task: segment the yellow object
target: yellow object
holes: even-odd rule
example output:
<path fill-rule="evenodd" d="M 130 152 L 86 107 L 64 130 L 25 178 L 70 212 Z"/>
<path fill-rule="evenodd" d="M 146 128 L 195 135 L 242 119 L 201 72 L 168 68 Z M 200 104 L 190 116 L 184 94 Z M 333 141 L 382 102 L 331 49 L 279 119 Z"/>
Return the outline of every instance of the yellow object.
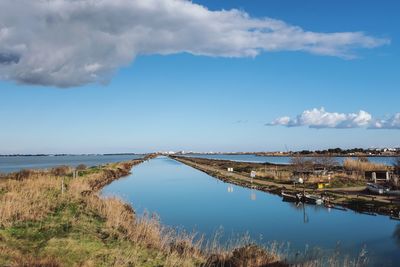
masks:
<path fill-rule="evenodd" d="M 323 189 L 325 185 L 322 183 L 318 183 L 318 189 Z"/>

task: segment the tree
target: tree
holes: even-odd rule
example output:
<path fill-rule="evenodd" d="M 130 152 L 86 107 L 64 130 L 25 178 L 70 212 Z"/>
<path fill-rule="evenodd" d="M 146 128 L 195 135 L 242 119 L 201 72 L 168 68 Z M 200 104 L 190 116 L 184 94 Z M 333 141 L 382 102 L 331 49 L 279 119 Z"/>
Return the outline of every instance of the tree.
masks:
<path fill-rule="evenodd" d="M 305 194 L 305 181 L 308 181 L 309 177 L 306 173 L 307 172 L 312 170 L 314 164 L 313 163 L 310 159 L 300 154 L 297 154 L 291 158 L 291 163 L 294 168 L 294 172 L 296 172 L 299 174 L 301 174 L 303 181 L 303 194 Z"/>
<path fill-rule="evenodd" d="M 313 163 L 310 159 L 301 155 L 297 154 L 298 155 L 293 156 L 290 161 L 292 166 L 293 166 L 295 171 L 300 172 L 304 172 L 312 170 L 314 164 Z"/>
<path fill-rule="evenodd" d="M 343 152 L 342 149 L 338 148 L 333 148 L 335 149 L 328 149 L 329 154 L 330 153 L 337 154 L 341 154 Z"/>
<path fill-rule="evenodd" d="M 315 158 L 315 163 L 322 166 L 327 169 L 329 170 L 338 165 L 338 163 L 335 158 L 329 155 L 324 154 L 324 155 L 319 156 Z"/>

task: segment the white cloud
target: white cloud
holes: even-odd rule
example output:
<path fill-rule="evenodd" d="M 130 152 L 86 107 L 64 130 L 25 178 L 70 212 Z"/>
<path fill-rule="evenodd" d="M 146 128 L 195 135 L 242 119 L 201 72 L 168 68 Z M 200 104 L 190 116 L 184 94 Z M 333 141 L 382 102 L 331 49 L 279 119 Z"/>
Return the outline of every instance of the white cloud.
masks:
<path fill-rule="evenodd" d="M 311 128 L 337 128 L 341 129 L 348 128 L 359 128 L 363 127 L 371 129 L 400 129 L 400 113 L 398 113 L 388 119 L 374 119 L 371 114 L 365 111 L 361 110 L 357 113 L 347 113 L 349 114 L 333 112 L 327 112 L 323 107 L 318 109 L 316 108 L 304 111 L 303 113 L 293 118 L 286 116 L 278 118 L 270 123 L 265 124 L 268 126 L 281 126 L 294 127 L 307 126 Z"/>
<path fill-rule="evenodd" d="M 279 20 L 267 18 L 253 18 L 241 11 L 233 10 L 211 11 L 204 7 L 184 0 L 0 0 L 0 79 L 23 83 L 67 87 L 96 82 L 106 82 L 118 68 L 129 65 L 137 55 L 150 54 L 161 54 L 165 55 L 184 52 L 199 55 L 225 57 L 253 57 L 264 51 L 300 51 L 316 54 L 349 58 L 354 56 L 353 51 L 359 48 L 372 48 L 390 43 L 388 39 L 381 39 L 369 36 L 362 32 L 348 32 L 324 33 L 307 31 Z"/>
<path fill-rule="evenodd" d="M 378 119 L 373 122 L 370 126 L 369 128 L 372 129 L 400 129 L 400 113 L 397 113 L 387 119 Z"/>

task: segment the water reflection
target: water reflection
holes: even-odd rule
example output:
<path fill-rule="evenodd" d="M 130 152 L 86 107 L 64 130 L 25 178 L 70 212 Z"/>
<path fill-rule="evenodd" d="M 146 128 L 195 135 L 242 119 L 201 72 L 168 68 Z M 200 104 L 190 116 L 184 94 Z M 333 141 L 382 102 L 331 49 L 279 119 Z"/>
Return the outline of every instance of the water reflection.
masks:
<path fill-rule="evenodd" d="M 400 224 L 398 224 L 395 229 L 394 234 L 393 232 L 393 237 L 397 245 L 400 246 Z"/>
<path fill-rule="evenodd" d="M 230 193 L 233 193 L 234 191 L 234 189 L 232 185 L 228 185 L 227 191 Z"/>
<path fill-rule="evenodd" d="M 332 209 L 329 213 L 325 206 L 314 206 L 282 202 L 282 197 L 255 190 L 225 183 L 187 166 L 167 158 L 157 158 L 136 167 L 130 176 L 116 181 L 104 188 L 103 194 L 108 196 L 112 195 L 123 196 L 126 201 L 133 204 L 137 214 L 142 214 L 145 210 L 159 214 L 163 224 L 175 227 L 182 227 L 186 230 L 205 234 L 205 238 L 210 237 L 222 226 L 226 235 L 221 240 L 228 240 L 233 236 L 240 236 L 246 233 L 257 241 L 263 235 L 262 243 L 267 246 L 269 241 L 275 241 L 279 243 L 290 243 L 291 250 L 304 250 L 305 246 L 316 247 L 331 251 L 335 249 L 337 242 L 341 243 L 342 250 L 355 256 L 359 254 L 360 249 L 366 244 L 371 257 L 390 262 L 385 266 L 396 266 L 396 262 L 400 262 L 399 243 L 400 227 L 398 223 L 382 216 L 370 216 Z"/>
<path fill-rule="evenodd" d="M 304 224 L 308 223 L 309 222 L 309 218 L 306 212 L 306 204 L 302 203 L 303 209 L 303 220 Z"/>
<path fill-rule="evenodd" d="M 257 197 L 255 191 L 253 190 L 251 190 L 251 194 L 250 198 L 252 201 L 256 201 Z"/>

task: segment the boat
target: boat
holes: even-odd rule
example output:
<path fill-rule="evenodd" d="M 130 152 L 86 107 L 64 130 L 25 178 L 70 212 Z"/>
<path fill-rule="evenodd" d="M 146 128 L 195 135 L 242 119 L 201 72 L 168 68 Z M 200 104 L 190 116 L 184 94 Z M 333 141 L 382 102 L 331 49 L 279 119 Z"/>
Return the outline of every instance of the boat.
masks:
<path fill-rule="evenodd" d="M 289 194 L 282 191 L 281 194 L 283 198 L 284 201 L 293 202 L 299 202 L 300 200 L 299 196 L 297 195 L 299 194 Z"/>
<path fill-rule="evenodd" d="M 400 190 L 390 190 L 385 193 L 392 196 L 400 196 Z"/>
<path fill-rule="evenodd" d="M 391 220 L 395 220 L 400 221 L 400 210 L 397 215 L 398 216 L 394 215 L 391 215 L 390 218 Z"/>
<path fill-rule="evenodd" d="M 325 202 L 324 201 L 322 198 L 315 195 L 308 194 L 304 194 L 303 197 L 303 201 L 309 204 L 321 205 Z"/>
<path fill-rule="evenodd" d="M 335 204 L 329 204 L 325 203 L 325 207 L 329 209 L 341 210 L 342 211 L 347 211 L 347 209 L 343 207 L 334 205 Z"/>
<path fill-rule="evenodd" d="M 367 189 L 371 192 L 378 194 L 382 194 L 387 193 L 390 191 L 389 189 L 381 185 L 372 183 L 367 183 Z"/>

